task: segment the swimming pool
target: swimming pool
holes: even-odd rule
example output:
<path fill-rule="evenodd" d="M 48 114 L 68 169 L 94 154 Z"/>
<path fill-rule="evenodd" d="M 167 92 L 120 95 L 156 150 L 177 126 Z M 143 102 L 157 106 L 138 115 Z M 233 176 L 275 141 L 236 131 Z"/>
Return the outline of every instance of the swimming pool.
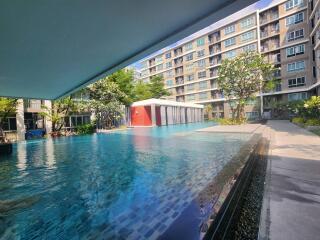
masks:
<path fill-rule="evenodd" d="M 159 239 L 164 239 L 173 234 L 179 235 L 183 227 L 189 239 L 197 239 L 200 223 L 204 213 L 194 200 L 248 139 L 249 135 L 200 133 L 194 130 L 212 125 L 212 122 L 164 127 L 131 129 L 107 134 L 99 134 L 24 142 L 14 145 L 14 154 L 0 161 L 0 239 Z M 192 223 L 183 222 L 183 226 L 179 226 L 179 221 L 192 204 L 193 210 L 187 215 Z"/>

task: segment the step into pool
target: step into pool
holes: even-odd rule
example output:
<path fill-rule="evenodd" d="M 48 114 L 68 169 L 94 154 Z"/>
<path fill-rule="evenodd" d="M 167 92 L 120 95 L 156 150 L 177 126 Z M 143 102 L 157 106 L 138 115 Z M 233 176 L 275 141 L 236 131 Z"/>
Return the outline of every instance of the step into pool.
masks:
<path fill-rule="evenodd" d="M 198 132 L 194 130 L 214 125 L 214 123 L 198 123 L 163 127 L 130 129 L 118 132 L 30 141 L 20 143 L 13 145 L 13 155 L 0 158 L 0 239 L 165 239 L 169 236 L 180 236 L 184 239 L 199 239 L 199 225 L 208 213 L 204 206 L 196 201 L 198 196 L 239 150 L 251 135 L 244 134 L 217 134 Z"/>

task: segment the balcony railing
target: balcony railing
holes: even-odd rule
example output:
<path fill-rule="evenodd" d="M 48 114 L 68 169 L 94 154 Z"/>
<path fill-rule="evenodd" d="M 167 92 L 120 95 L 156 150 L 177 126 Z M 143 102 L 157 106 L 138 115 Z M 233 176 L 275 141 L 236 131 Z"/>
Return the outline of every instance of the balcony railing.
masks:
<path fill-rule="evenodd" d="M 24 103 L 24 108 L 27 109 L 28 109 L 28 108 L 41 110 L 41 106 L 42 106 L 41 100 L 25 100 Z"/>

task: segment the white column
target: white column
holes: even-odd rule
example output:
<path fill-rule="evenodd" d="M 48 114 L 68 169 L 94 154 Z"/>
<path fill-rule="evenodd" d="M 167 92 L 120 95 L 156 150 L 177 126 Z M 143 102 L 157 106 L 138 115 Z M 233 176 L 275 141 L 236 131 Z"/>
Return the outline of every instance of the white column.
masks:
<path fill-rule="evenodd" d="M 45 121 L 45 126 L 46 134 L 50 134 L 52 131 L 52 121 L 46 117 L 45 116 L 44 123 Z M 52 106 L 52 102 L 49 100 L 44 100 L 44 106 L 49 110 L 47 111 L 51 111 Z"/>
<path fill-rule="evenodd" d="M 25 140 L 25 135 L 26 129 L 25 131 L 24 116 L 24 104 L 23 99 L 19 99 L 18 102 L 16 114 L 17 130 L 17 139 L 18 141 L 22 141 Z"/>
<path fill-rule="evenodd" d="M 156 111 L 155 104 L 152 104 L 151 107 L 151 114 L 152 126 L 155 126 L 156 124 Z"/>

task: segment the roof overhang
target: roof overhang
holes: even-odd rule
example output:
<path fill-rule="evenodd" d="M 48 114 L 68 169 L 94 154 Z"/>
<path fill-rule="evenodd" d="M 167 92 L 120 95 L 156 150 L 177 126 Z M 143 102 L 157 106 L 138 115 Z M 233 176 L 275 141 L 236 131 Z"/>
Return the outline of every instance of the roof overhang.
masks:
<path fill-rule="evenodd" d="M 137 1 L 121 0 L 116 1 L 96 0 L 92 1 L 80 0 L 59 0 L 53 1 L 47 0 L 23 1 L 5 0 L 0 2 L 0 96 L 4 96 L 47 99 L 55 99 L 69 94 L 99 79 L 189 35 L 257 1 L 255 0 L 186 0 L 182 1 L 176 0 L 141 0 Z"/>
<path fill-rule="evenodd" d="M 143 106 L 149 106 L 153 105 L 160 106 L 168 106 L 179 107 L 183 107 L 198 108 L 203 109 L 204 107 L 203 105 L 191 103 L 181 102 L 167 100 L 161 99 L 156 99 L 152 98 L 150 99 L 144 100 L 135 102 L 131 104 L 132 107 Z"/>

